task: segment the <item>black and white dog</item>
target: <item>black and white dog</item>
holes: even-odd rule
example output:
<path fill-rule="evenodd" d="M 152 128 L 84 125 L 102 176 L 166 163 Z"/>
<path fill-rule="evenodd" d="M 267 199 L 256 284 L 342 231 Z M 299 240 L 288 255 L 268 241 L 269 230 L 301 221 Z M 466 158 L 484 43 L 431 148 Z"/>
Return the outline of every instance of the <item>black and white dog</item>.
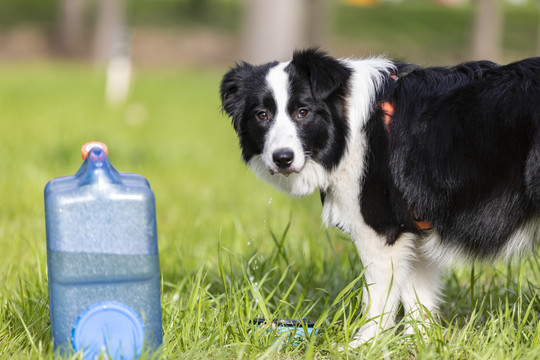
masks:
<path fill-rule="evenodd" d="M 365 269 L 365 279 L 368 286 L 363 300 L 370 322 L 360 330 L 351 346 L 355 346 L 374 337 L 378 331 L 393 325 L 395 313 L 401 301 L 407 312 L 420 317 L 419 304 L 434 313 L 437 309 L 440 293 L 440 268 L 447 260 L 462 256 L 474 259 L 508 258 L 512 254 L 530 250 L 540 239 L 540 58 L 533 58 L 502 66 L 487 61 L 466 63 L 453 67 L 424 68 L 380 58 L 358 60 L 333 58 L 315 49 L 295 52 L 291 61 L 270 63 L 258 66 L 240 63 L 224 76 L 221 85 L 222 108 L 231 118 L 239 139 L 243 159 L 259 177 L 295 197 L 306 195 L 319 190 L 323 204 L 322 217 L 327 226 L 336 226 L 349 235 L 356 246 Z"/>

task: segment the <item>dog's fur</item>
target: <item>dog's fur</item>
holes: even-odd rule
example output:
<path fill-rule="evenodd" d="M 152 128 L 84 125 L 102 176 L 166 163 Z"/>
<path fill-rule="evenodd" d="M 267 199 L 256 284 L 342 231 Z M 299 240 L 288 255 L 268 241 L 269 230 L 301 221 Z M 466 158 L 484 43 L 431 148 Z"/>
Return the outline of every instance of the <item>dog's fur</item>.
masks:
<path fill-rule="evenodd" d="M 274 62 L 258 66 L 240 63 L 224 76 L 221 85 L 222 108 L 230 115 L 239 139 L 243 159 L 258 176 L 293 196 L 303 196 L 319 190 L 323 205 L 322 218 L 327 225 L 336 226 L 351 236 L 365 268 L 364 276 L 368 286 L 363 299 L 368 318 L 374 319 L 361 329 L 352 347 L 372 338 L 378 330 L 391 327 L 399 302 L 410 313 L 419 315 L 418 303 L 434 313 L 438 308 L 440 289 L 439 267 L 447 260 L 460 256 L 473 259 L 507 258 L 513 254 L 532 249 L 540 236 L 540 58 L 533 58 L 502 66 L 487 61 L 466 63 L 453 67 L 424 68 L 380 58 L 359 60 L 335 59 L 315 49 L 296 52 L 290 62 Z M 431 224 L 431 229 L 419 228 L 416 215 Z M 381 107 L 384 102 L 393 105 L 393 116 Z"/>

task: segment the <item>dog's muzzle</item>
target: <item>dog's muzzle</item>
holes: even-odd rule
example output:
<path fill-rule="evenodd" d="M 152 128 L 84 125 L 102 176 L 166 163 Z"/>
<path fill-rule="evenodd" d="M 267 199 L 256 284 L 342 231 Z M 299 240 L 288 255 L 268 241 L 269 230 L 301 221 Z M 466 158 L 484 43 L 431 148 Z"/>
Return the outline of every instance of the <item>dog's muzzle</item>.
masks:
<path fill-rule="evenodd" d="M 294 152 L 290 149 L 287 148 L 278 149 L 272 153 L 272 158 L 275 168 L 270 170 L 271 174 L 279 173 L 288 176 L 294 172 L 299 172 L 299 170 L 295 169 L 292 165 L 294 161 Z"/>

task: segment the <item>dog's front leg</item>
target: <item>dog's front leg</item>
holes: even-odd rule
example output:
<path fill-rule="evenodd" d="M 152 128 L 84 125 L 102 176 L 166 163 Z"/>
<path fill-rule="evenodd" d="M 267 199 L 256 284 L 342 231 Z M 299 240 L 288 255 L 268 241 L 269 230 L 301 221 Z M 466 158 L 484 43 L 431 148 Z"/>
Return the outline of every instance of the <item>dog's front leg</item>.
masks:
<path fill-rule="evenodd" d="M 437 314 L 440 297 L 441 282 L 440 273 L 441 272 L 439 264 L 433 260 L 429 259 L 419 246 L 415 257 L 411 260 L 410 265 L 409 280 L 401 284 L 401 302 L 404 307 L 405 313 L 409 315 L 411 320 L 419 321 L 419 325 L 429 326 L 431 321 Z M 412 334 L 414 329 L 409 325 L 406 324 L 405 333 Z M 420 330 L 425 330 L 428 328 L 420 328 Z"/>
<path fill-rule="evenodd" d="M 411 242 L 408 238 L 388 246 L 385 239 L 370 229 L 368 235 L 364 229 L 362 236 L 352 238 L 357 248 L 364 267 L 365 288 L 363 294 L 363 300 L 366 318 L 368 322 L 357 333 L 353 341 L 348 345 L 351 349 L 373 339 L 382 331 L 392 327 L 395 323 L 395 316 L 400 301 L 402 284 L 407 281 L 409 274 L 409 263 L 411 259 Z"/>

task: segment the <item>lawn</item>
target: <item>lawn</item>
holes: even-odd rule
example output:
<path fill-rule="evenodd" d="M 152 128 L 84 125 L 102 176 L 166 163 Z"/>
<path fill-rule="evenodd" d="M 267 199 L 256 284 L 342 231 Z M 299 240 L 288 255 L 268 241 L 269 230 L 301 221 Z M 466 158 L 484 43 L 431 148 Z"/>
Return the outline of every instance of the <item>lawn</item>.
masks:
<path fill-rule="evenodd" d="M 386 358 L 401 359 L 531 359 L 540 357 L 540 303 L 538 299 L 540 283 L 540 262 L 533 257 L 507 265 L 498 263 L 457 266 L 446 273 L 441 319 L 424 334 L 415 323 L 418 334 L 407 337 L 397 328 L 385 334 L 374 344 L 367 344 L 354 351 L 338 353 L 334 344 L 345 344 L 365 320 L 361 315 L 361 264 L 352 243 L 338 231 L 324 228 L 320 221 L 320 204 L 318 196 L 292 200 L 262 183 L 241 163 L 235 135 L 219 107 L 218 86 L 223 69 L 142 69 L 137 72 L 130 97 L 126 105 L 112 109 L 104 103 L 104 78 L 101 72 L 88 66 L 57 63 L 53 64 L 5 64 L 0 67 L 0 267 L 0 359 L 51 359 L 53 355 L 48 308 L 43 190 L 48 179 L 75 173 L 81 163 L 79 148 L 87 140 L 101 140 L 109 145 L 110 159 L 117 170 L 142 174 L 149 180 L 156 197 L 161 277 L 164 342 L 160 355 L 167 358 L 206 359 Z M 283 344 L 284 338 L 254 326 L 250 320 L 260 316 L 275 318 L 307 318 L 317 322 L 319 333 L 297 346 Z"/>

